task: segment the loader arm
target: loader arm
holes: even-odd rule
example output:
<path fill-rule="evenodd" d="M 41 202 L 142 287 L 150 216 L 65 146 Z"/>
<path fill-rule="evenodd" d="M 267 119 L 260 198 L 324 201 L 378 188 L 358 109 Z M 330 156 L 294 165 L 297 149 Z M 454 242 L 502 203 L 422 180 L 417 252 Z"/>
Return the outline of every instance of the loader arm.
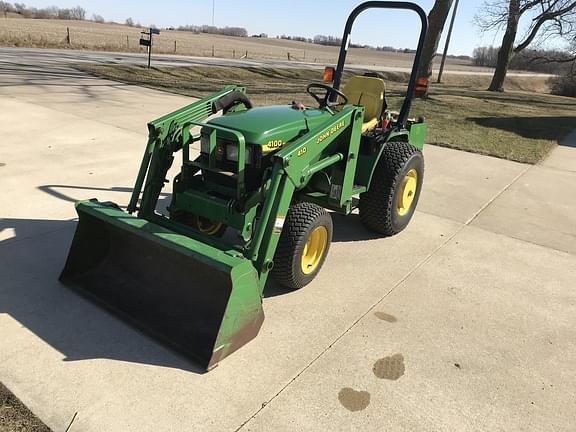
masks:
<path fill-rule="evenodd" d="M 188 149 L 187 145 L 191 139 L 188 127 L 192 123 L 204 121 L 213 113 L 213 104 L 217 102 L 223 97 L 233 92 L 245 92 L 245 88 L 231 84 L 220 91 L 148 123 L 149 136 L 131 198 L 127 209 L 130 214 L 138 210 L 138 216 L 144 218 L 152 216 L 158 199 L 165 182 L 166 174 L 173 161 L 173 153 L 183 148 Z M 141 204 L 139 209 L 137 204 L 144 185 Z"/>

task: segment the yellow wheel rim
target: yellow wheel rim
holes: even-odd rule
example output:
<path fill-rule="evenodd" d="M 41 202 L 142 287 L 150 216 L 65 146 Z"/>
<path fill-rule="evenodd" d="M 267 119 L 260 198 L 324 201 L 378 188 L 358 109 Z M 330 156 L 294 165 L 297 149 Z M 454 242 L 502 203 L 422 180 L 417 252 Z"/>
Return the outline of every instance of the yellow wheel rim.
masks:
<path fill-rule="evenodd" d="M 407 214 L 411 208 L 416 194 L 417 189 L 417 185 L 418 175 L 416 169 L 412 169 L 407 172 L 402 182 L 398 196 L 397 211 L 400 216 L 403 216 Z"/>
<path fill-rule="evenodd" d="M 214 222 L 204 218 L 198 216 L 196 223 L 197 229 L 203 233 L 209 235 L 214 235 L 219 232 L 222 226 L 222 222 Z"/>
<path fill-rule="evenodd" d="M 315 271 L 320 263 L 326 249 L 328 241 L 328 232 L 325 226 L 317 226 L 310 234 L 303 251 L 301 259 L 301 269 L 304 274 L 309 274 Z"/>

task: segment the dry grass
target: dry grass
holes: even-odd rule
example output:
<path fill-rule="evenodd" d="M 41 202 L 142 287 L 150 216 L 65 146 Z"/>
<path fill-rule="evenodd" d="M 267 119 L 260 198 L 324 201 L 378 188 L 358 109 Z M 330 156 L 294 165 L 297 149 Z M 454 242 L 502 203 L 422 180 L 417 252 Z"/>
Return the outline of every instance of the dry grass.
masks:
<path fill-rule="evenodd" d="M 0 45 L 18 47 L 68 48 L 120 52 L 146 52 L 138 45 L 141 29 L 115 24 L 102 24 L 86 21 L 74 21 L 34 19 L 0 18 Z M 174 44 L 176 40 L 176 54 L 196 56 L 212 56 L 212 46 L 216 57 L 229 58 L 237 58 L 248 53 L 248 58 L 286 60 L 289 52 L 292 59 L 298 61 L 316 62 L 322 64 L 334 64 L 337 59 L 339 48 L 277 39 L 241 38 L 165 30 L 155 40 L 154 53 L 174 54 Z M 351 64 L 382 65 L 405 68 L 412 66 L 412 55 L 400 53 L 386 53 L 368 49 L 360 49 L 352 48 L 346 61 Z M 448 59 L 448 69 L 476 71 L 480 70 L 466 61 Z M 72 46 L 66 44 L 66 27 L 70 28 Z"/>
<path fill-rule="evenodd" d="M 427 139 L 428 143 L 507 159 L 527 163 L 538 163 L 567 135 L 576 127 L 576 99 L 519 91 L 511 91 L 504 93 L 496 93 L 478 90 L 466 90 L 450 88 L 436 89 L 429 101 L 416 101 L 412 110 L 426 116 L 430 125 Z"/>
<path fill-rule="evenodd" d="M 0 382 L 0 431 L 11 432 L 21 431 L 22 432 L 51 432 L 49 428 L 45 425 L 25 406 Z"/>
<path fill-rule="evenodd" d="M 458 75 L 447 75 L 447 81 L 440 85 L 433 85 L 430 100 L 415 100 L 412 111 L 413 116 L 425 115 L 429 124 L 428 143 L 529 163 L 538 163 L 576 124 L 576 99 L 535 93 L 534 89 L 545 87 L 544 78 L 510 77 L 507 86 L 517 90 L 504 93 L 483 92 L 489 77 L 473 77 Z M 194 67 L 146 68 L 138 66 L 110 65 L 84 65 L 77 68 L 102 77 L 191 96 L 201 97 L 232 83 L 246 85 L 250 99 L 257 105 L 288 103 L 295 99 L 310 105 L 315 104 L 304 90 L 308 83 L 319 79 L 320 71 L 305 69 Z M 388 88 L 388 101 L 392 109 L 397 109 L 402 102 L 407 78 L 406 73 L 384 73 Z M 352 74 L 348 71 L 343 82 Z"/>

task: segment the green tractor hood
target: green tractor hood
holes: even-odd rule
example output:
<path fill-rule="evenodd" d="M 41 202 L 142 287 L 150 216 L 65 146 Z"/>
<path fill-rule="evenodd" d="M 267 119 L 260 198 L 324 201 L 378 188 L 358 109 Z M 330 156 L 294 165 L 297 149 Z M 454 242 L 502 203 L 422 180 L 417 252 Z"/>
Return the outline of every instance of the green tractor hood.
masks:
<path fill-rule="evenodd" d="M 278 106 L 257 107 L 245 111 L 231 112 L 223 116 L 210 120 L 208 124 L 220 126 L 241 132 L 244 136 L 247 144 L 261 145 L 263 154 L 281 148 L 284 144 L 313 129 L 332 116 L 329 112 L 313 108 L 309 108 L 302 110 L 296 109 L 289 105 L 280 105 Z M 234 139 L 230 136 L 225 138 Z"/>

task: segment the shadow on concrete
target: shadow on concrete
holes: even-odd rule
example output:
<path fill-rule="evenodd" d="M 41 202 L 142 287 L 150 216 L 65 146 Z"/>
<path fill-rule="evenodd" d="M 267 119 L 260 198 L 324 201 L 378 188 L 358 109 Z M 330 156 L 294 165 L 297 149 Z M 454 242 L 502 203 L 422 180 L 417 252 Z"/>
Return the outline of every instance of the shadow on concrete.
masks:
<path fill-rule="evenodd" d="M 33 219 L 0 219 L 0 232 L 14 229 L 16 237 L 0 243 L 0 273 L 2 277 L 0 288 L 0 313 L 8 314 L 64 356 L 64 361 L 78 361 L 90 359 L 108 359 L 154 365 L 185 370 L 200 374 L 205 372 L 187 359 L 133 328 L 114 316 L 66 287 L 57 280 L 63 267 L 76 225 L 76 221 L 39 220 Z M 32 232 L 42 232 L 24 241 L 18 237 L 18 232 Z"/>
<path fill-rule="evenodd" d="M 104 192 L 114 192 L 128 194 L 129 197 L 132 193 L 133 189 L 132 187 L 115 187 L 105 188 L 86 186 L 79 186 L 56 184 L 44 185 L 38 187 L 38 189 L 58 199 L 69 202 L 74 203 L 78 201 L 92 198 L 89 193 L 84 193 L 81 199 L 71 196 L 59 190 L 61 189 L 73 191 L 79 190 L 83 191 Z M 171 194 L 162 192 L 160 195 L 156 209 L 159 213 L 164 213 L 166 212 L 171 200 Z M 117 203 L 121 208 L 126 209 L 126 206 Z"/>
<path fill-rule="evenodd" d="M 77 223 L 75 220 L 50 220 L 5 218 L 0 220 L 0 233 L 12 233 L 11 237 L 0 242 L 0 272 L 3 282 L 0 286 L 0 313 L 8 314 L 48 344 L 64 355 L 64 361 L 76 361 L 102 358 L 175 368 L 200 373 L 205 372 L 187 359 L 130 326 L 120 319 L 61 284 L 58 279 L 66 259 Z M 365 229 L 356 214 L 348 216 L 332 214 L 334 229 L 333 242 L 349 242 L 371 240 L 379 237 Z M 101 188 L 53 184 L 40 186 L 39 189 L 57 199 L 72 203 L 78 200 L 73 196 L 75 191 L 82 190 L 82 195 L 87 197 L 86 191 L 130 193 L 132 188 L 124 187 Z M 292 292 L 281 287 L 270 277 L 264 292 L 264 297 L 273 297 Z M 163 194 L 161 207 L 169 202 L 170 194 Z"/>
<path fill-rule="evenodd" d="M 90 191 L 98 191 L 115 192 L 126 193 L 131 194 L 133 189 L 129 187 L 117 187 L 103 188 L 87 186 L 77 186 L 69 185 L 54 184 L 50 185 L 43 185 L 38 187 L 38 189 L 52 196 L 61 200 L 69 202 L 74 203 L 79 200 L 58 190 L 59 189 Z"/>
<path fill-rule="evenodd" d="M 549 140 L 557 140 L 559 144 L 563 142 L 562 139 L 573 131 L 576 127 L 576 116 L 559 116 L 557 117 L 490 117 L 478 118 L 472 117 L 466 119 L 472 121 L 481 126 L 485 127 L 498 129 L 514 133 L 525 138 Z"/>
<path fill-rule="evenodd" d="M 358 214 L 354 213 L 347 216 L 336 213 L 332 213 L 333 229 L 333 242 L 349 242 L 373 240 L 383 238 L 383 236 L 368 230 L 361 222 Z"/>
<path fill-rule="evenodd" d="M 331 213 L 333 224 L 333 236 L 332 243 L 343 242 L 352 242 L 373 240 L 382 238 L 383 237 L 370 231 L 363 226 L 361 222 L 358 214 L 353 214 L 346 216 L 336 213 Z M 271 276 L 265 285 L 264 296 L 266 298 L 289 294 L 293 291 L 277 284 Z M 354 245 L 349 246 L 354 248 Z"/>
<path fill-rule="evenodd" d="M 562 139 L 559 144 L 562 146 L 567 147 L 576 148 L 576 123 L 574 126 L 574 130 L 569 134 Z"/>
<path fill-rule="evenodd" d="M 281 286 L 281 285 L 277 284 L 275 280 L 271 277 L 269 277 L 266 283 L 263 293 L 263 298 L 270 298 L 289 294 L 295 291 L 290 289 Z"/>
<path fill-rule="evenodd" d="M 66 59 L 60 59 L 61 64 L 55 64 L 47 60 L 41 55 L 32 62 L 20 59 L 17 52 L 2 50 L 0 61 L 0 74 L 3 78 L 0 82 L 0 88 L 23 86 L 32 86 L 37 87 L 39 91 L 47 90 L 53 87 L 62 87 L 66 89 L 73 87 L 83 96 L 91 100 L 101 99 L 102 95 L 96 89 L 100 88 L 111 89 L 119 89 L 129 87 L 129 84 L 95 79 L 90 75 L 72 68 L 75 55 L 60 54 Z M 70 65 L 65 64 L 67 59 Z"/>

